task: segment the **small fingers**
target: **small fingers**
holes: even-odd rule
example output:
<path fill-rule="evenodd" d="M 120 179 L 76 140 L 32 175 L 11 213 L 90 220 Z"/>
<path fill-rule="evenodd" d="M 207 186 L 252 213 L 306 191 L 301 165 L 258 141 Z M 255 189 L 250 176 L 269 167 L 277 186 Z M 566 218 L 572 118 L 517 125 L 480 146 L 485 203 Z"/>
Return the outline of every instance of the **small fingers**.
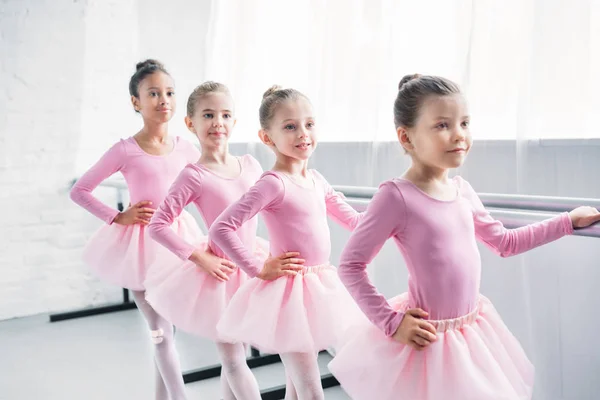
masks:
<path fill-rule="evenodd" d="M 416 318 L 426 318 L 429 314 L 425 311 L 420 308 L 416 308 L 412 309 L 408 309 L 405 313 L 406 314 L 408 314 Z"/>
<path fill-rule="evenodd" d="M 437 340 L 437 336 L 428 331 L 424 330 L 420 330 L 416 332 L 416 334 L 417 336 L 425 340 L 430 343 L 434 342 Z"/>
<path fill-rule="evenodd" d="M 412 341 L 420 346 L 425 347 L 429 345 L 430 343 L 429 341 L 419 336 L 414 336 L 412 339 Z"/>
<path fill-rule="evenodd" d="M 287 252 L 283 254 L 278 258 L 284 260 L 288 258 L 297 257 L 301 254 L 298 252 Z"/>
<path fill-rule="evenodd" d="M 289 258 L 284 260 L 284 265 L 289 264 L 302 264 L 306 261 L 304 259 L 296 258 Z"/>
<path fill-rule="evenodd" d="M 434 326 L 430 323 L 425 320 L 422 320 L 418 321 L 418 327 L 425 331 L 429 332 L 435 336 L 437 332 Z"/>
<path fill-rule="evenodd" d="M 220 268 L 220 270 L 227 274 L 230 274 L 234 272 L 235 268 L 233 268 L 227 265 L 223 264 L 222 264 Z"/>
<path fill-rule="evenodd" d="M 213 276 L 215 276 L 218 280 L 222 281 L 226 281 L 229 279 L 227 275 L 228 274 L 226 274 L 220 270 L 213 271 Z"/>
<path fill-rule="evenodd" d="M 300 265 L 294 264 L 286 264 L 281 266 L 281 270 L 299 271 L 303 269 L 304 267 Z"/>

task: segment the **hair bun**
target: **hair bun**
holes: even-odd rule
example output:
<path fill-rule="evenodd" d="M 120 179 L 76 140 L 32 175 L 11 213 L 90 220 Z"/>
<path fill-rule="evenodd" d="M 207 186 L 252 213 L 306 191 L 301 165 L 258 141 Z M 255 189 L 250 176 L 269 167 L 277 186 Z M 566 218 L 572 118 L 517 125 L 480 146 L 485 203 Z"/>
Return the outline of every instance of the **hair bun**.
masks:
<path fill-rule="evenodd" d="M 408 74 L 410 75 L 405 75 L 401 80 L 398 86 L 398 90 L 401 90 L 404 85 L 409 82 L 422 76 L 421 74 Z"/>
<path fill-rule="evenodd" d="M 156 60 L 152 59 L 147 59 L 144 61 L 140 62 L 136 64 L 136 71 L 138 71 L 144 68 L 151 67 L 157 67 L 163 69 L 164 65 L 160 62 Z"/>
<path fill-rule="evenodd" d="M 263 95 L 263 99 L 265 99 L 276 92 L 282 89 L 282 87 L 278 85 L 273 85 L 266 91 L 265 91 Z"/>

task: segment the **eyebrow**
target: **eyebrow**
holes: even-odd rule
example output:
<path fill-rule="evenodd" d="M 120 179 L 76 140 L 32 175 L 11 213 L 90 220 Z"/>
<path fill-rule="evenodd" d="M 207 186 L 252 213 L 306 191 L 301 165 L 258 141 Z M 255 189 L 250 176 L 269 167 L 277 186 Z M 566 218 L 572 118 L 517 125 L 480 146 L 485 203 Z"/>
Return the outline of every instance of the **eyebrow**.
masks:
<path fill-rule="evenodd" d="M 205 109 L 201 111 L 204 112 L 211 111 L 213 112 L 216 110 L 212 109 Z M 233 111 L 226 109 L 221 111 L 223 112 L 227 112 L 231 113 Z"/>
<path fill-rule="evenodd" d="M 439 116 L 434 119 L 439 120 L 448 120 L 453 119 L 449 117 Z M 470 118 L 469 114 L 464 116 L 463 116 L 459 119 L 466 119 Z"/>
<path fill-rule="evenodd" d="M 156 87 L 151 87 L 146 90 L 160 90 L 160 88 Z M 172 90 L 175 88 L 171 87 L 168 87 L 167 90 Z"/>
<path fill-rule="evenodd" d="M 280 123 L 290 122 L 288 121 L 295 122 L 296 122 L 296 119 L 291 118 L 289 119 L 284 120 Z M 310 120 L 314 119 L 315 118 L 311 116 L 311 117 L 306 118 Z"/>

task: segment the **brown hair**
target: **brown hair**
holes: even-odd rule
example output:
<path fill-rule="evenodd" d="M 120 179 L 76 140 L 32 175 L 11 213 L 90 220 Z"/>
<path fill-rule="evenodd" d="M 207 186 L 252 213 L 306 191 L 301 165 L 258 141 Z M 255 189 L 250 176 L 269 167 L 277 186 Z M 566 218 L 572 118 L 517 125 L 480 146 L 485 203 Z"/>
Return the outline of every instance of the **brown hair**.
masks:
<path fill-rule="evenodd" d="M 394 121 L 396 128 L 403 126 L 409 128 L 414 127 L 422 105 L 426 98 L 433 95 L 440 96 L 452 95 L 461 93 L 459 86 L 455 83 L 445 78 L 434 76 L 424 76 L 417 74 L 411 74 L 403 77 L 398 86 L 398 93 L 394 105 Z"/>
<path fill-rule="evenodd" d="M 262 129 L 268 129 L 278 106 L 288 100 L 295 100 L 299 98 L 303 98 L 309 101 L 305 95 L 294 89 L 283 89 L 279 86 L 275 85 L 266 90 L 263 96 L 259 111 L 259 116 L 260 124 Z"/>
<path fill-rule="evenodd" d="M 217 92 L 224 93 L 231 96 L 230 92 L 226 85 L 216 82 L 211 81 L 207 81 L 198 86 L 193 90 L 188 99 L 187 104 L 187 116 L 190 118 L 194 116 L 196 106 L 199 100 L 203 97 L 208 94 Z"/>

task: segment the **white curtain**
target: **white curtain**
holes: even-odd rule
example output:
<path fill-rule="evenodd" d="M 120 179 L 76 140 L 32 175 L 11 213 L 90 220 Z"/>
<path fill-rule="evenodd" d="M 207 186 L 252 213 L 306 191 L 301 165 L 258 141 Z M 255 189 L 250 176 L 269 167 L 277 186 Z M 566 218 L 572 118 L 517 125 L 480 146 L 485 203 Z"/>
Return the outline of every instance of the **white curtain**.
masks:
<path fill-rule="evenodd" d="M 552 138 L 579 138 L 600 137 L 593 115 L 600 105 L 597 95 L 600 89 L 600 5 L 598 1 L 535 0 L 455 0 L 409 1 L 387 0 L 219 0 L 212 3 L 209 31 L 206 41 L 206 78 L 221 81 L 229 85 L 234 92 L 238 109 L 239 127 L 235 141 L 256 141 L 257 111 L 262 93 L 272 84 L 294 87 L 305 92 L 316 106 L 323 141 L 382 141 L 395 140 L 391 109 L 400 77 L 409 73 L 435 74 L 451 78 L 463 86 L 470 102 L 476 139 Z"/>

